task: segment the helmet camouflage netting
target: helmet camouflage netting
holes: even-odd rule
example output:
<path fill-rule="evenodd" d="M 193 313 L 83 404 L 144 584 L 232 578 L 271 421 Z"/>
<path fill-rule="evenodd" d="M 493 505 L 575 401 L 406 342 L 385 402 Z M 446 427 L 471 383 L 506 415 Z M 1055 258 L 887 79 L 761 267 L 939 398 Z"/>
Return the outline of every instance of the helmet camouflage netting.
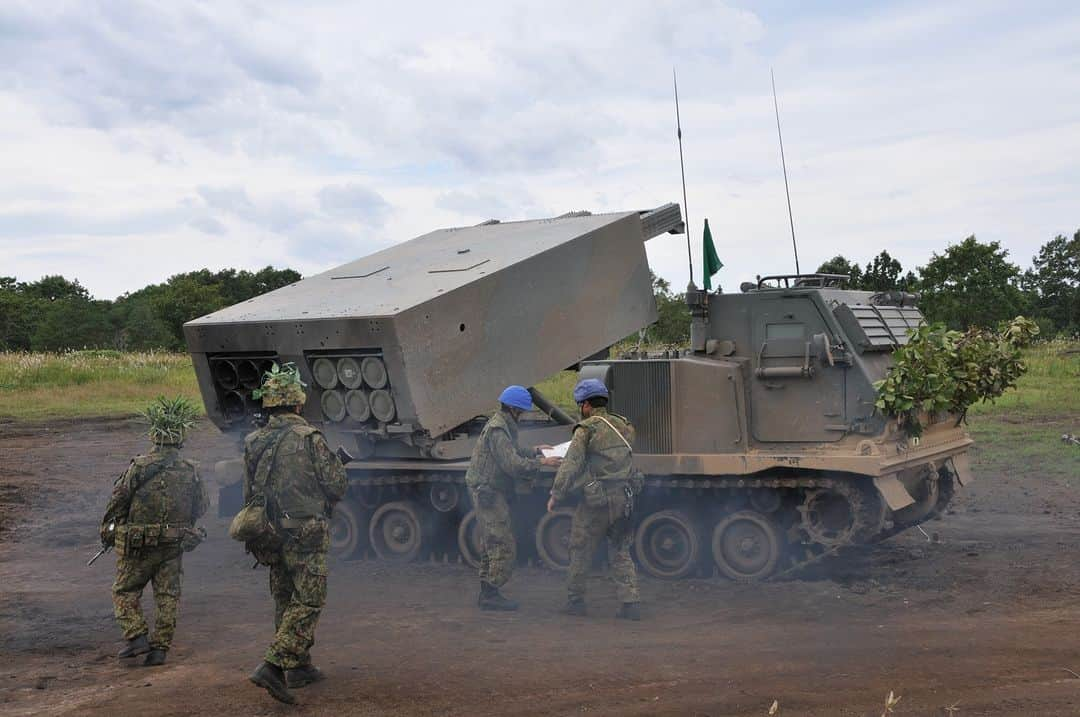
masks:
<path fill-rule="evenodd" d="M 178 444 L 182 443 L 189 429 L 194 426 L 200 414 L 196 405 L 186 398 L 180 396 L 170 399 L 160 396 L 139 415 L 149 424 L 148 435 L 151 441 L 157 445 Z"/>
<path fill-rule="evenodd" d="M 300 378 L 299 371 L 293 363 L 287 363 L 280 366 L 275 363 L 270 371 L 265 372 L 263 382 L 260 388 L 252 392 L 252 397 L 257 400 L 261 399 L 264 408 L 279 406 L 292 406 L 301 405 L 306 402 L 305 385 Z"/>

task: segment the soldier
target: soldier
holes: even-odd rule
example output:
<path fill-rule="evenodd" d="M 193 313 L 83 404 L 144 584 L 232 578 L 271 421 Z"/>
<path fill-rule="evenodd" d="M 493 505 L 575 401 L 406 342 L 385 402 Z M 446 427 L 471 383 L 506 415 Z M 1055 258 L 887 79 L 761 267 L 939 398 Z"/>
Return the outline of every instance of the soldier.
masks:
<path fill-rule="evenodd" d="M 499 590 L 511 577 L 516 556 L 516 543 L 511 519 L 510 504 L 514 498 L 516 481 L 531 481 L 537 474 L 541 466 L 557 466 L 560 459 L 538 457 L 545 446 L 538 446 L 529 452 L 517 446 L 517 421 L 522 413 L 532 409 L 531 396 L 523 386 L 510 385 L 499 396 L 500 406 L 484 426 L 474 448 L 465 481 L 472 498 L 481 535 L 480 591 L 478 601 L 479 609 L 512 611 L 518 609 L 518 603 L 503 596 Z"/>
<path fill-rule="evenodd" d="M 118 557 L 116 578 L 112 589 L 115 616 L 128 644 L 117 654 L 120 659 L 146 654 L 144 665 L 155 666 L 164 663 L 175 632 L 177 607 L 181 592 L 182 554 L 198 545 L 205 533 L 194 530 L 194 522 L 204 514 L 208 506 L 208 497 L 194 462 L 181 458 L 179 451 L 188 430 L 194 425 L 198 412 L 193 404 L 181 397 L 171 400 L 159 397 L 142 415 L 150 424 L 148 435 L 154 445 L 149 455 L 138 455 L 115 483 L 101 526 L 101 539 L 104 547 L 114 546 Z M 141 610 L 141 593 L 148 582 L 152 583 L 156 611 L 154 636 L 147 640 L 148 626 Z"/>
<path fill-rule="evenodd" d="M 246 501 L 257 493 L 264 497 L 268 516 L 279 539 L 269 544 L 251 544 L 247 546 L 259 562 L 270 566 L 269 587 L 275 603 L 275 638 L 249 680 L 265 689 L 276 699 L 290 704 L 296 702 L 288 688 L 298 688 L 323 679 L 322 672 L 312 664 L 310 654 L 317 623 L 327 595 L 328 517 L 347 489 L 345 470 L 339 458 L 331 452 L 322 434 L 300 415 L 307 396 L 295 366 L 288 364 L 268 371 L 261 387 L 254 395 L 270 413 L 269 423 L 245 438 L 244 462 L 245 468 L 244 495 Z"/>
<path fill-rule="evenodd" d="M 568 578 L 568 601 L 563 613 L 582 616 L 586 614 L 585 598 L 587 574 L 599 543 L 606 537 L 609 543 L 610 567 L 618 598 L 622 603 L 616 617 L 632 620 L 640 620 L 636 570 L 629 553 L 632 537 L 630 521 L 634 497 L 643 488 L 643 477 L 633 466 L 632 447 L 634 429 L 627 419 L 607 410 L 608 391 L 604 383 L 596 379 L 584 379 L 574 388 L 574 398 L 581 410 L 583 420 L 575 426 L 573 438 L 555 478 L 547 506 L 549 512 L 572 495 L 580 498 L 572 518 Z"/>

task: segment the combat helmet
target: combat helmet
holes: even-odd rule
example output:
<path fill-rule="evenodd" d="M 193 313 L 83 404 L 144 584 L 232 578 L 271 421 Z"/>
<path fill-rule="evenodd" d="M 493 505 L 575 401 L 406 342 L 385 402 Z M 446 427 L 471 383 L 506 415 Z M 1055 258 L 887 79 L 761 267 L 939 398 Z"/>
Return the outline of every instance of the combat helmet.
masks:
<path fill-rule="evenodd" d="M 139 415 L 149 424 L 148 436 L 155 445 L 181 445 L 189 429 L 195 425 L 199 412 L 194 403 L 181 396 L 170 399 L 160 396 Z"/>
<path fill-rule="evenodd" d="M 504 389 L 500 395 L 499 400 L 501 404 L 524 411 L 528 411 L 533 409 L 532 399 L 527 389 L 519 385 L 512 385 Z"/>
<path fill-rule="evenodd" d="M 601 380 L 594 378 L 588 378 L 578 382 L 573 391 L 573 400 L 579 405 L 592 398 L 609 398 L 609 392 L 607 387 Z"/>
<path fill-rule="evenodd" d="M 261 399 L 264 408 L 301 405 L 306 402 L 305 385 L 300 378 L 299 371 L 293 363 L 287 363 L 279 366 L 276 362 L 271 369 L 265 373 L 261 387 L 252 392 L 252 397 L 257 400 Z"/>

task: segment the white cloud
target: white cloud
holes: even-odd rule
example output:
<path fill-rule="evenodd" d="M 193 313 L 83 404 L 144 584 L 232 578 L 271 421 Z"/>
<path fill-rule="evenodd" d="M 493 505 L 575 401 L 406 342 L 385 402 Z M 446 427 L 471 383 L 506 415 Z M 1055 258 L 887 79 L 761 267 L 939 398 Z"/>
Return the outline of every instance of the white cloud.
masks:
<path fill-rule="evenodd" d="M 708 215 L 726 267 L 719 278 L 729 289 L 752 275 L 793 269 L 767 73 L 776 67 L 803 270 L 839 252 L 863 261 L 885 248 L 911 268 L 969 233 L 1001 241 L 1022 264 L 1052 235 L 1076 229 L 1080 175 L 1073 160 L 1080 149 L 1080 11 L 1038 2 L 1021 10 L 1004 3 L 902 3 L 837 14 L 809 6 L 777 12 L 692 0 L 666 4 L 512 3 L 488 1 L 461 5 L 297 3 L 4 3 L 0 13 L 0 274 L 30 279 L 47 272 L 76 276 L 97 296 L 109 297 L 194 268 L 291 266 L 310 273 L 442 226 L 556 214 L 575 209 L 634 209 L 681 199 L 670 93 L 671 66 L 679 66 L 693 250 L 698 255 L 701 219 Z M 648 243 L 653 267 L 677 287 L 686 285 L 685 238 L 665 236 Z"/>
<path fill-rule="evenodd" d="M 332 216 L 351 219 L 375 226 L 381 226 L 390 207 L 378 192 L 357 184 L 349 183 L 347 184 L 329 185 L 322 188 L 318 194 L 319 203 L 324 212 Z"/>

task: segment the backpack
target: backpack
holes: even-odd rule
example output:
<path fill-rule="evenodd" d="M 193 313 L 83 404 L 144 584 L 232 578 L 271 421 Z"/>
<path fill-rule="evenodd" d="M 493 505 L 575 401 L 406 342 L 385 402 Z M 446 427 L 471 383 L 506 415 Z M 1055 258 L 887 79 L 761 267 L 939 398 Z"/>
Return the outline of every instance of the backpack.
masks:
<path fill-rule="evenodd" d="M 276 551 L 283 543 L 282 537 L 270 515 L 271 512 L 266 488 L 277 453 L 285 433 L 291 429 L 287 427 L 279 430 L 263 449 L 256 461 L 256 466 L 251 482 L 251 493 L 246 503 L 233 519 L 229 528 L 230 537 L 245 544 L 251 553 L 266 553 Z"/>

